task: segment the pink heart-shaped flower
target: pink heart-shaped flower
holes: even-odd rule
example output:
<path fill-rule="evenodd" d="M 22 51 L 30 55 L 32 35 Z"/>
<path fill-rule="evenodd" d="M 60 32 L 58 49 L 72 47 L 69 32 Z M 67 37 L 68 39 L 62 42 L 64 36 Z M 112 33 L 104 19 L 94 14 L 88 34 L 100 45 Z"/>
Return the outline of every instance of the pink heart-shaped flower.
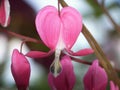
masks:
<path fill-rule="evenodd" d="M 51 49 L 55 49 L 56 47 L 67 48 L 71 48 L 75 42 L 78 36 L 81 31 L 82 27 L 82 19 L 80 13 L 75 9 L 71 7 L 67 7 L 63 8 L 60 12 L 60 16 L 58 11 L 55 7 L 51 6 L 48 6 L 40 10 L 38 14 L 37 13 L 36 22 L 36 26 L 38 33 L 42 40 L 46 45 L 47 46 Z"/>

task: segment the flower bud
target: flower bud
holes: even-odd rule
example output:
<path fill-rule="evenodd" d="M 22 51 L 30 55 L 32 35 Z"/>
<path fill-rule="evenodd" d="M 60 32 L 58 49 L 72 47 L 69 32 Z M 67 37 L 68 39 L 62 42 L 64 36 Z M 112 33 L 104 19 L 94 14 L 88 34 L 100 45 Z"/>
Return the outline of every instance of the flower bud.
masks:
<path fill-rule="evenodd" d="M 119 90 L 119 87 L 116 85 L 115 85 L 113 81 L 110 81 L 110 90 Z"/>
<path fill-rule="evenodd" d="M 87 72 L 84 77 L 84 81 L 83 79 L 84 83 L 84 86 L 85 90 L 106 90 L 107 83 L 108 77 L 107 79 L 107 75 L 105 71 L 102 67 L 99 66 L 98 60 L 95 60 L 91 66 L 90 66 L 88 71 Z"/>
<path fill-rule="evenodd" d="M 28 61 L 23 54 L 22 54 L 16 49 L 14 49 L 12 56 L 12 61 L 11 68 L 12 74 L 16 83 L 18 90 L 27 90 L 27 88 L 29 85 L 30 71 L 31 73 L 30 65 Z"/>

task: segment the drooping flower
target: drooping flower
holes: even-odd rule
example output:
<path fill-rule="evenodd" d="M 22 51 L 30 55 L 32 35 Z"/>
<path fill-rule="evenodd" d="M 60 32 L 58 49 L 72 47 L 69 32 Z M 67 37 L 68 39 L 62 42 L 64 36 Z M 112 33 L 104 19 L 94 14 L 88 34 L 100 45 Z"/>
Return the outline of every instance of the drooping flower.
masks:
<path fill-rule="evenodd" d="M 50 72 L 48 76 L 48 81 L 50 86 L 52 90 L 73 90 L 73 88 L 75 84 L 76 79 L 75 76 L 72 63 L 70 57 L 66 55 L 64 56 L 63 56 L 60 62 L 62 66 L 62 70 L 59 75 L 60 76 L 54 77 L 52 73 Z"/>
<path fill-rule="evenodd" d="M 82 20 L 81 16 L 78 11 L 71 7 L 66 7 L 61 10 L 60 14 L 60 16 L 58 11 L 55 7 L 51 6 L 48 6 L 44 8 L 40 10 L 41 11 L 37 14 L 36 21 L 36 26 L 38 33 L 43 41 L 46 45 L 47 46 L 51 49 L 59 48 L 60 49 L 67 48 L 71 48 L 74 43 L 76 40 L 78 36 L 81 31 L 82 27 Z"/>
<path fill-rule="evenodd" d="M 107 75 L 105 71 L 102 67 L 99 66 L 98 60 L 95 60 L 91 66 L 90 65 L 89 69 L 85 75 L 83 80 L 84 82 L 84 86 L 85 90 L 106 90 L 107 82 L 108 80 Z"/>
<path fill-rule="evenodd" d="M 45 44 L 46 46 L 50 48 L 50 51 L 47 53 L 39 51 L 31 51 L 26 54 L 26 56 L 34 58 L 39 58 L 44 57 L 50 55 L 51 55 L 51 53 L 55 52 L 55 57 L 54 61 L 52 65 L 54 65 L 55 70 L 54 75 L 57 76 L 57 68 L 60 67 L 59 60 L 61 52 L 64 51 L 70 54 L 71 56 L 74 53 L 74 55 L 85 55 L 93 53 L 93 50 L 91 49 L 84 49 L 75 53 L 70 50 L 72 49 L 71 48 L 74 44 L 82 29 L 82 18 L 79 12 L 75 9 L 71 7 L 65 7 L 60 11 L 55 8 L 56 7 L 51 6 L 47 6 L 42 9 L 41 9 L 37 15 L 35 23 L 36 23 L 36 25 L 37 31 L 40 37 Z M 82 53 L 83 52 L 85 53 Z"/>
<path fill-rule="evenodd" d="M 31 73 L 30 65 L 28 61 L 22 53 L 21 53 L 16 49 L 14 49 L 12 56 L 12 61 L 11 68 L 12 74 L 16 83 L 18 90 L 27 90 L 27 89 L 29 85 L 30 71 Z"/>
<path fill-rule="evenodd" d="M 9 0 L 1 0 L 0 7 L 0 23 L 3 27 L 7 27 L 10 21 L 10 7 Z"/>
<path fill-rule="evenodd" d="M 110 81 L 110 90 L 119 90 L 119 87 L 116 85 L 115 85 L 113 81 Z"/>

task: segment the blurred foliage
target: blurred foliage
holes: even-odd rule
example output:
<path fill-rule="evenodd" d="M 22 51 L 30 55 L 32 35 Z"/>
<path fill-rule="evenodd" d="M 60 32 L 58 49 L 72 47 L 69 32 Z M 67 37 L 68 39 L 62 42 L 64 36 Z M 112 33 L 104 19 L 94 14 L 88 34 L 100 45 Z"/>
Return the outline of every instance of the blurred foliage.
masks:
<path fill-rule="evenodd" d="M 41 77 L 43 78 L 40 78 L 37 80 L 36 81 L 34 84 L 35 85 L 30 85 L 30 88 L 28 89 L 33 90 L 50 90 L 50 86 L 49 88 L 48 84 L 46 76 L 47 78 L 47 74 L 46 74 Z"/>
<path fill-rule="evenodd" d="M 96 3 L 97 0 L 85 0 L 87 4 L 89 4 L 93 11 L 93 13 L 88 13 L 88 15 L 84 15 L 86 16 L 89 17 L 89 15 L 91 15 L 91 14 L 94 15 L 96 18 L 98 18 L 105 13 L 102 10 L 101 7 Z M 120 4 L 119 3 L 120 1 L 119 2 L 117 0 L 113 0 L 115 2 L 108 4 L 106 3 L 106 0 L 98 0 L 98 1 L 101 1 L 100 4 L 102 5 L 102 1 L 103 1 L 103 6 L 108 9 L 108 11 L 114 9 L 120 8 Z M 106 6 L 106 5 L 108 5 Z"/>
<path fill-rule="evenodd" d="M 86 0 L 86 1 L 92 8 L 94 12 L 93 14 L 97 17 L 96 18 L 102 15 L 103 14 L 101 8 L 97 5 L 95 0 Z"/>

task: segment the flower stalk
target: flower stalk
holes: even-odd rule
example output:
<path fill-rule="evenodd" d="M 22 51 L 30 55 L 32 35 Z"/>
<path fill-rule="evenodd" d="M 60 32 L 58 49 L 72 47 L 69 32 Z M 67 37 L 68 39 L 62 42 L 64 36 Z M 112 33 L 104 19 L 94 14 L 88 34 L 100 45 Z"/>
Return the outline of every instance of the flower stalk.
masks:
<path fill-rule="evenodd" d="M 8 30 L 4 30 L 1 28 L 0 27 L 0 32 L 3 32 L 9 35 L 11 35 L 21 39 L 27 42 L 29 41 L 30 42 L 38 43 L 42 43 L 43 45 L 42 41 L 38 40 L 34 38 L 29 37 L 19 34 L 16 33 Z"/>

